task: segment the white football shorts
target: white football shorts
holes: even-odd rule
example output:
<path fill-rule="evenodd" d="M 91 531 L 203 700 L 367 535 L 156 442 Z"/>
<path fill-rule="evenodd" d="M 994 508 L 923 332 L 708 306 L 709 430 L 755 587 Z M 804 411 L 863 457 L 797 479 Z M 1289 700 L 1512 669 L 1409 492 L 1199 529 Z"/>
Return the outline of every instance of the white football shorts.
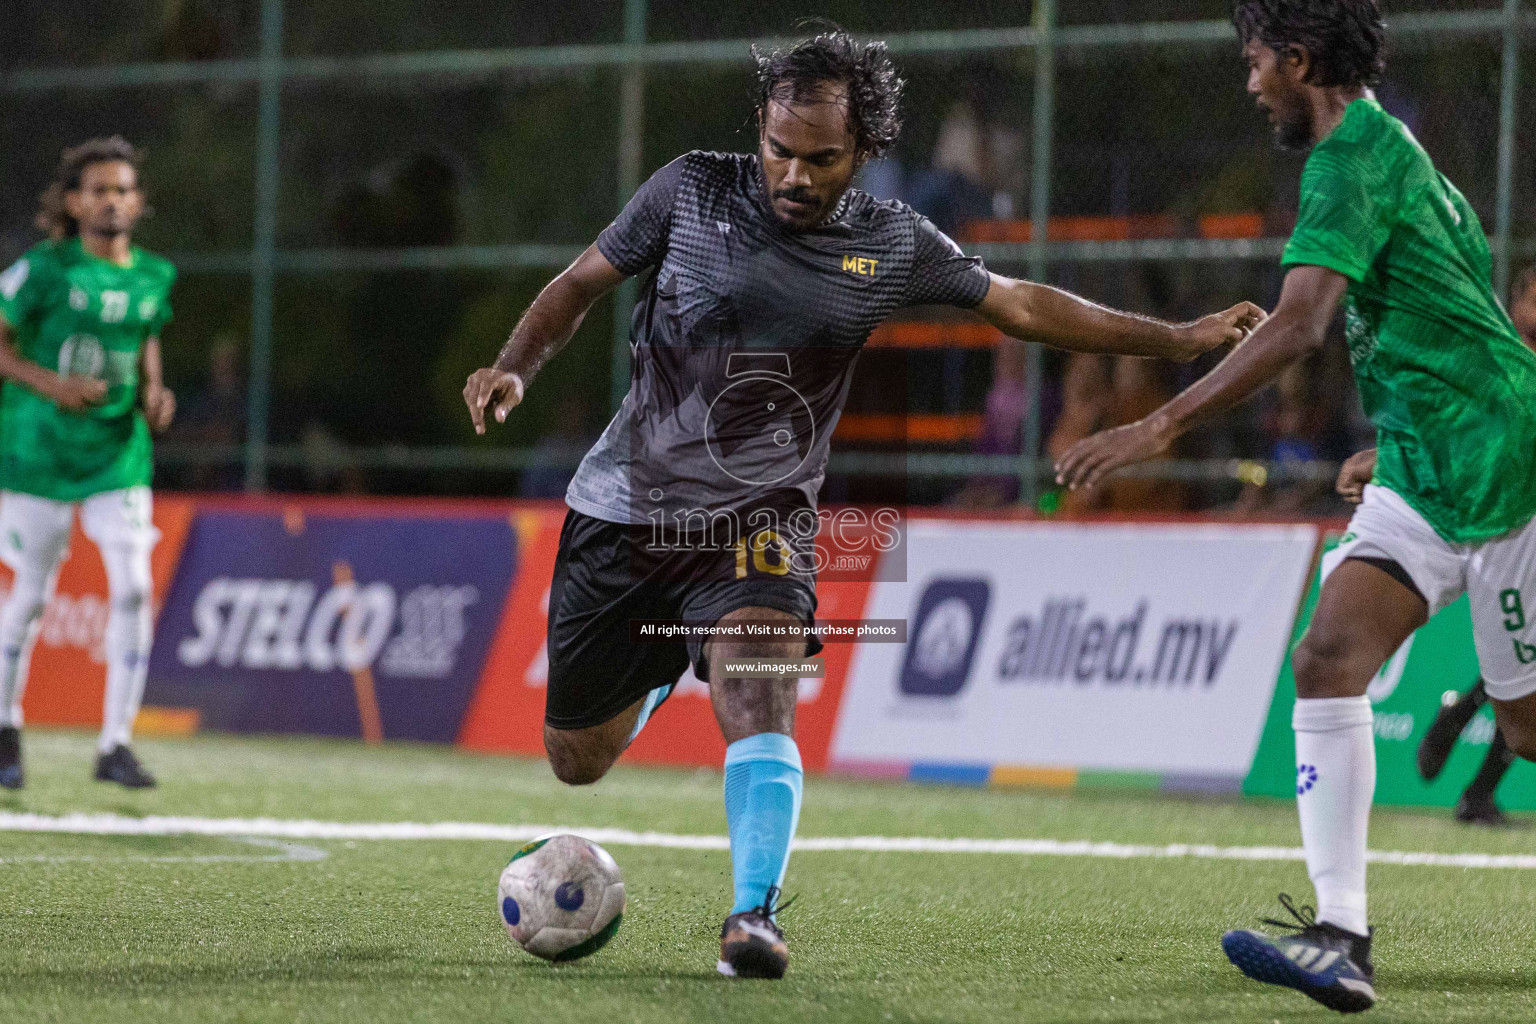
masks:
<path fill-rule="evenodd" d="M 1324 578 L 1348 558 L 1386 558 L 1398 563 L 1413 581 L 1434 615 L 1466 593 L 1469 597 L 1475 645 L 1487 692 L 1494 700 L 1511 701 L 1536 693 L 1536 520 L 1497 538 L 1472 544 L 1454 544 L 1443 539 L 1399 494 L 1380 485 L 1368 485 L 1341 544 L 1324 556 L 1322 567 Z"/>
<path fill-rule="evenodd" d="M 14 571 L 25 567 L 47 573 L 67 555 L 75 504 L 12 491 L 0 492 L 0 559 Z M 141 486 L 96 494 L 79 503 L 82 532 L 104 551 L 123 549 L 145 558 L 160 536 L 153 524 L 151 489 Z"/>

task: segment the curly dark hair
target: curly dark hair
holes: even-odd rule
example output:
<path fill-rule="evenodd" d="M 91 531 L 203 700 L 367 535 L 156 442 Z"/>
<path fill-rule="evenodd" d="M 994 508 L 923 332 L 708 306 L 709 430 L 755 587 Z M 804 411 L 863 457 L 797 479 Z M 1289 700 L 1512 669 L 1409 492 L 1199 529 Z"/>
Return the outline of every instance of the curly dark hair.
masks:
<path fill-rule="evenodd" d="M 1294 45 L 1306 49 L 1313 64 L 1309 82 L 1318 86 L 1371 87 L 1379 82 L 1385 70 L 1385 28 L 1378 0 L 1234 0 L 1232 20 L 1244 45 L 1254 39 L 1279 53 Z"/>
<path fill-rule="evenodd" d="M 56 239 L 79 234 L 79 224 L 68 214 L 64 199 L 65 193 L 79 189 L 86 168 L 94 164 L 123 161 L 139 168 L 143 154 L 119 135 L 90 139 L 76 146 L 64 149 L 53 181 L 39 198 L 40 207 L 35 219 L 36 227 Z"/>
<path fill-rule="evenodd" d="M 787 47 L 765 51 L 752 47 L 757 73 L 756 111 L 761 119 L 770 101 L 800 101 L 814 96 L 826 82 L 842 83 L 846 88 L 849 122 L 858 152 L 870 157 L 879 157 L 895 142 L 901 129 L 900 102 L 905 85 L 889 56 L 887 46 L 883 41 L 860 42 L 830 23 L 823 32 Z"/>

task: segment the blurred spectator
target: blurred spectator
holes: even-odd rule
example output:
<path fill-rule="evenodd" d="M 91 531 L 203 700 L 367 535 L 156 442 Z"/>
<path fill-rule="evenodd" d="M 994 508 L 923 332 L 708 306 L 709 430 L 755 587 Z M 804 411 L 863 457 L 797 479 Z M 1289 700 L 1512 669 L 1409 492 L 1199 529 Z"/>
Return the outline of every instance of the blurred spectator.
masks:
<path fill-rule="evenodd" d="M 1383 81 L 1376 90 L 1378 101 L 1387 111 L 1405 123 L 1414 137 L 1423 137 L 1424 120 L 1422 105 L 1414 94 L 1404 89 L 1402 80 Z"/>
<path fill-rule="evenodd" d="M 224 333 L 215 337 L 210 347 L 207 379 L 201 389 L 193 392 L 184 399 L 168 439 L 174 443 L 209 447 L 238 446 L 245 441 L 246 387 L 241 368 L 241 342 L 234 334 Z M 243 471 L 238 462 L 223 464 L 201 464 L 193 467 L 187 478 L 188 487 L 201 490 L 239 490 L 243 485 Z"/>
<path fill-rule="evenodd" d="M 993 382 L 987 394 L 982 431 L 974 450 L 977 455 L 1018 455 L 1022 448 L 1022 434 L 1029 396 L 1025 344 L 1012 338 L 1003 338 L 994 354 Z M 1017 500 L 1020 482 L 1014 477 L 985 476 L 972 478 L 950 500 L 953 504 L 976 507 L 996 507 Z"/>
<path fill-rule="evenodd" d="M 349 452 L 349 446 L 326 425 L 318 420 L 311 420 L 306 424 L 300 440 L 306 489 L 312 492 L 336 492 L 346 494 L 362 494 L 368 491 L 366 477 Z"/>
<path fill-rule="evenodd" d="M 1283 465 L 1298 465 L 1323 459 L 1319 441 L 1327 412 L 1316 402 L 1311 359 L 1293 362 L 1276 381 L 1273 399 L 1261 410 L 1260 423 L 1265 445 L 1261 458 Z M 1307 481 L 1273 487 L 1246 484 L 1233 509 L 1243 514 L 1284 516 L 1299 515 L 1308 503 L 1325 494 L 1329 488 L 1325 481 Z"/>
<path fill-rule="evenodd" d="M 1046 454 L 1054 460 L 1092 433 L 1140 420 L 1170 399 L 1174 393 L 1156 361 L 1126 356 L 1109 358 L 1078 353 L 1069 358 L 1064 379 L 1061 412 L 1046 444 Z M 1116 512 L 1179 511 L 1186 506 L 1185 488 L 1174 482 L 1122 475 L 1113 477 L 1098 487 L 1063 494 L 1059 510 L 1067 514 L 1104 511 Z"/>
<path fill-rule="evenodd" d="M 1114 358 L 1111 376 L 1111 403 L 1107 427 L 1125 425 L 1146 417 L 1173 398 L 1176 392 L 1167 379 L 1166 364 L 1154 360 L 1128 356 Z M 1120 512 L 1153 511 L 1167 512 L 1183 510 L 1188 503 L 1184 485 L 1176 482 L 1121 475 L 1106 480 L 1103 486 L 1108 510 Z M 1167 458 L 1177 457 L 1177 453 L 1171 453 Z"/>
<path fill-rule="evenodd" d="M 914 209 L 928 217 L 945 233 L 954 236 L 966 222 L 993 217 L 992 165 L 986 130 L 973 105 L 963 100 L 953 105 L 942 121 L 931 167 L 913 174 L 907 188 L 907 200 Z"/>
<path fill-rule="evenodd" d="M 464 274 L 421 269 L 401 269 L 368 274 L 347 296 L 346 335 L 365 342 L 345 347 L 330 368 L 331 386 L 314 389 L 313 418 L 330 425 L 348 443 L 366 445 L 385 437 L 403 443 L 423 443 L 434 437 L 440 422 L 440 408 L 433 403 L 413 400 L 421 382 L 431 379 L 446 337 L 459 321 L 469 295 Z M 432 148 L 408 152 L 372 167 L 365 179 L 354 183 L 335 202 L 331 215 L 335 239 L 344 247 L 409 248 L 447 246 L 458 242 L 462 224 L 460 206 L 465 175 L 452 152 Z"/>
<path fill-rule="evenodd" d="M 527 498 L 562 498 L 578 464 L 591 445 L 591 438 L 585 433 L 586 405 L 582 395 L 568 391 L 560 395 L 550 420 L 552 428 L 542 436 L 531 453 L 533 464 L 522 473 L 520 496 Z"/>
<path fill-rule="evenodd" d="M 214 60 L 234 55 L 236 39 L 253 28 L 253 13 L 250 6 L 237 0 L 174 0 L 163 5 L 163 26 L 159 43 L 159 58 L 163 60 L 188 61 Z"/>
<path fill-rule="evenodd" d="M 1071 447 L 1104 427 L 1111 407 L 1110 383 L 1103 356 L 1079 353 L 1069 356 L 1063 373 L 1061 409 L 1045 445 L 1045 455 L 1053 461 L 1066 453 Z M 1103 496 L 1101 487 L 1063 493 L 1058 510 L 1066 515 L 1097 510 L 1103 508 Z"/>
<path fill-rule="evenodd" d="M 889 155 L 870 161 L 858 172 L 855 182 L 856 187 L 881 200 L 890 200 L 907 201 L 905 186 L 906 171 L 900 160 L 894 156 Z"/>
<path fill-rule="evenodd" d="M 364 180 L 354 182 L 337 198 L 330 217 L 336 236 L 343 245 L 362 247 L 402 247 L 451 245 L 457 240 L 460 226 L 461 181 L 464 176 L 459 159 L 450 152 L 423 148 L 373 166 Z"/>
<path fill-rule="evenodd" d="M 1341 462 L 1361 446 L 1352 441 L 1351 417 L 1358 404 L 1341 340 L 1334 335 L 1323 351 L 1289 365 L 1260 401 L 1258 412 L 1258 457 L 1287 467 L 1312 462 Z M 1277 481 L 1261 487 L 1246 483 L 1233 509 L 1239 513 L 1280 517 L 1341 513 L 1330 474 L 1321 479 L 1292 482 Z"/>
<path fill-rule="evenodd" d="M 1511 289 L 1510 316 L 1517 330 L 1529 346 L 1536 350 L 1536 263 L 1524 268 L 1516 277 Z"/>

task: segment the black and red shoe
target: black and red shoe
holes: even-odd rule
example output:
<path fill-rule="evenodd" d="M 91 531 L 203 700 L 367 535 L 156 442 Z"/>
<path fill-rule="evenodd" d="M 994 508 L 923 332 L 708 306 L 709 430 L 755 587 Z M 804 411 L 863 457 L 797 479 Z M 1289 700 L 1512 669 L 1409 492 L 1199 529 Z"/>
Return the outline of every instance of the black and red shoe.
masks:
<path fill-rule="evenodd" d="M 114 782 L 129 789 L 151 788 L 157 785 L 157 779 L 142 766 L 128 746 L 120 744 L 111 751 L 98 756 L 93 777 L 98 781 Z"/>
<path fill-rule="evenodd" d="M 717 963 L 717 970 L 726 977 L 780 979 L 786 973 L 789 956 L 787 944 L 774 916 L 788 904 L 776 906 L 780 890 L 775 887 L 769 889 L 763 905 L 748 911 L 729 915 L 722 926 L 720 958 Z"/>
<path fill-rule="evenodd" d="M 20 789 L 24 784 L 24 771 L 22 766 L 19 729 L 13 726 L 0 727 L 0 787 L 13 790 Z"/>
<path fill-rule="evenodd" d="M 1465 693 L 1446 691 L 1442 698 L 1442 705 L 1417 748 L 1417 766 L 1422 779 L 1433 782 L 1442 771 L 1462 733 L 1488 699 L 1480 678 L 1477 683 Z"/>

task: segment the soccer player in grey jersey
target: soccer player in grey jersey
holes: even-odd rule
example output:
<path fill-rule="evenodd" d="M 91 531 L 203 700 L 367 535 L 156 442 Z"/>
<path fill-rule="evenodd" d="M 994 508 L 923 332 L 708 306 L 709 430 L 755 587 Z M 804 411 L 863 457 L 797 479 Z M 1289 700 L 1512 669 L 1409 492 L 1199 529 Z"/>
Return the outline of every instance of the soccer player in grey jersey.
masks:
<path fill-rule="evenodd" d="M 830 443 L 860 347 L 879 323 L 904 305 L 946 304 L 974 310 L 1009 336 L 1078 351 L 1188 359 L 1243 337 L 1265 314 L 1249 302 L 1182 326 L 1107 309 L 1057 289 L 989 273 L 915 211 L 849 188 L 856 170 L 896 140 L 901 83 L 884 47 L 833 31 L 771 53 L 757 53 L 759 149 L 751 155 L 690 152 L 656 172 L 594 244 L 536 298 L 493 364 L 471 374 L 463 393 L 478 433 L 488 414 L 503 422 L 543 364 L 567 342 L 594 301 L 631 275 L 652 270 L 632 319 L 632 388 L 573 480 L 550 594 L 545 743 L 555 775 L 569 784 L 594 783 L 606 773 L 689 666 L 707 683 L 725 742 L 725 794 L 736 901 L 723 927 L 719 971 L 732 976 L 781 977 L 789 955 L 774 915 L 800 805 L 802 769 L 793 734 L 797 679 L 727 677 L 720 666 L 736 659 L 796 659 L 820 649 L 816 642 L 716 637 L 666 643 L 631 643 L 631 620 L 674 619 L 726 626 L 746 622 L 799 626 L 815 618 L 814 512 Z M 675 543 L 668 526 L 681 528 L 687 542 Z"/>

